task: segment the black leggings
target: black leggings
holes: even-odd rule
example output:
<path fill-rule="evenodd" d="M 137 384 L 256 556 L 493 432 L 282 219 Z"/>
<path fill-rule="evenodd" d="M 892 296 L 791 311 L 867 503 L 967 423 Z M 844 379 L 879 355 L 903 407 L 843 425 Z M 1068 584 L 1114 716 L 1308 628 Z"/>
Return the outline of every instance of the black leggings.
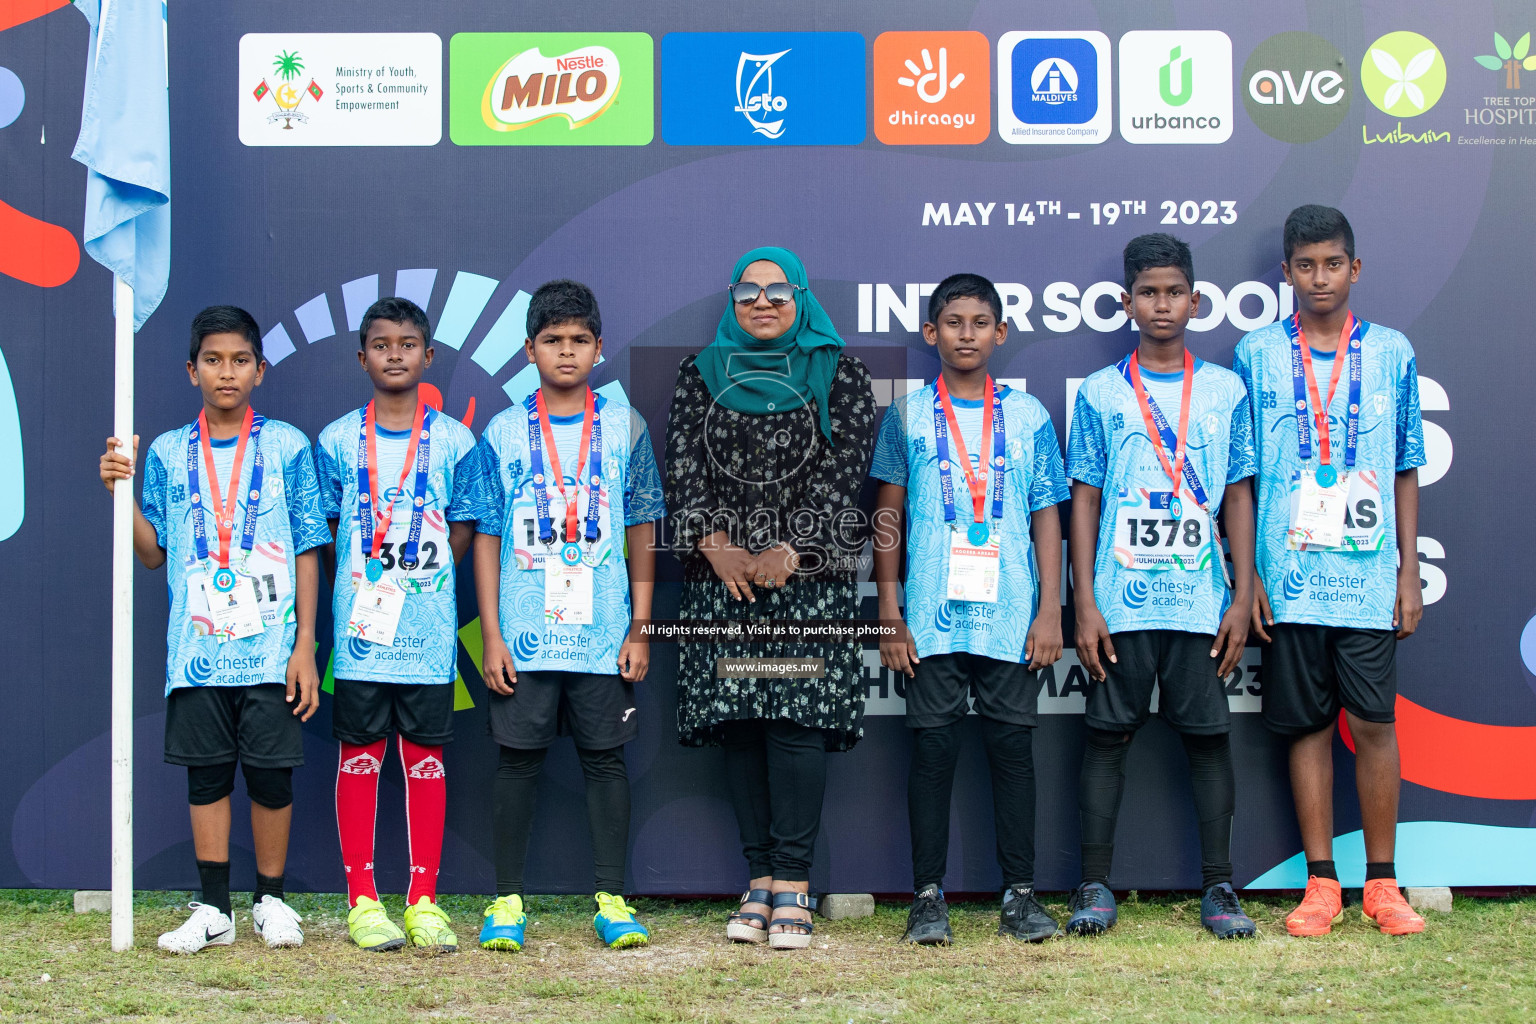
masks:
<path fill-rule="evenodd" d="M 585 780 L 585 789 L 595 873 L 594 891 L 619 895 L 623 894 L 630 814 L 630 787 L 621 746 L 606 750 L 576 749 Z M 502 746 L 494 791 L 494 854 L 498 896 L 523 894 L 524 871 L 533 822 L 537 783 L 548 749 L 524 750 Z"/>
<path fill-rule="evenodd" d="M 734 720 L 722 724 L 727 784 L 751 878 L 770 877 L 781 881 L 808 882 L 813 849 L 819 830 L 826 781 L 825 740 L 822 729 L 802 726 L 787 720 Z"/>
<path fill-rule="evenodd" d="M 1090 728 L 1080 778 L 1080 806 L 1082 842 L 1083 880 L 1108 885 L 1116 824 L 1123 792 L 1125 759 L 1134 733 L 1114 733 Z M 1202 866 L 1202 888 L 1233 880 L 1230 850 L 1235 794 L 1235 786 L 1229 735 L 1181 735 L 1188 759 L 1200 838 Z"/>
<path fill-rule="evenodd" d="M 981 717 L 980 725 L 991 772 L 998 862 L 1005 888 L 1033 886 L 1036 784 L 1032 755 L 1032 728 Z M 963 719 L 944 726 L 914 729 L 914 749 L 908 780 L 908 796 L 915 892 L 931 884 L 942 885 L 946 871 L 953 781 L 959 753 Z"/>

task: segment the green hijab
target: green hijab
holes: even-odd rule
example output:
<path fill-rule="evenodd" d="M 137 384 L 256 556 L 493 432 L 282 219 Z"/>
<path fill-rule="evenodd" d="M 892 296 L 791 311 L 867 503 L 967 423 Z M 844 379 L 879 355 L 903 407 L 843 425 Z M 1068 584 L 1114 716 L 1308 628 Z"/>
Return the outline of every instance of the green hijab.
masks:
<path fill-rule="evenodd" d="M 748 252 L 737 261 L 730 283 L 737 283 L 748 264 L 762 260 L 771 261 L 782 269 L 789 282 L 800 287 L 796 294 L 796 316 L 793 326 L 780 337 L 766 341 L 755 338 L 739 325 L 729 296 L 713 342 L 702 350 L 696 358 L 697 367 L 713 398 L 727 409 L 753 416 L 798 409 L 814 399 L 818 411 L 821 431 L 831 443 L 829 394 L 843 340 L 808 286 L 806 272 L 798 256 L 780 247 L 759 247 Z"/>

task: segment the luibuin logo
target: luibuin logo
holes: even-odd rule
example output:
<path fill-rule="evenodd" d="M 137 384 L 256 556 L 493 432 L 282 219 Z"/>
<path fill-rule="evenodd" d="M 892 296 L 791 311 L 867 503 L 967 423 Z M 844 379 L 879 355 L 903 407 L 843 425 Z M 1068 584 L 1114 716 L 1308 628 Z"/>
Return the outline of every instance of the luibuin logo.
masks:
<path fill-rule="evenodd" d="M 1383 36 L 1370 46 L 1362 63 L 1360 78 L 1361 87 L 1373 104 L 1383 112 L 1394 117 L 1413 117 L 1425 113 L 1437 103 L 1443 93 L 1446 80 L 1446 66 L 1443 57 L 1432 42 L 1416 32 L 1397 31 Z"/>
<path fill-rule="evenodd" d="M 303 78 L 304 66 L 302 59 L 298 53 L 284 50 L 273 57 L 274 76 L 283 79 L 275 88 L 271 88 L 264 77 L 253 91 L 253 96 L 259 105 L 270 94 L 277 109 L 266 117 L 269 124 L 283 121 L 283 130 L 292 130 L 294 121 L 304 124 L 308 122 L 308 117 L 298 109 L 305 96 L 311 97 L 318 103 L 324 92 L 311 76 L 305 89 L 296 89 L 293 83 L 294 78 Z"/>
<path fill-rule="evenodd" d="M 1181 59 L 1182 49 L 1179 45 L 1170 50 L 1167 62 L 1159 68 L 1159 93 L 1164 102 L 1172 106 L 1182 106 L 1188 102 L 1193 94 L 1192 59 L 1185 57 Z M 1174 89 L 1172 83 L 1178 81 L 1178 89 Z"/>
<path fill-rule="evenodd" d="M 1512 91 L 1521 89 L 1520 70 L 1536 70 L 1536 56 L 1528 56 L 1530 47 L 1531 35 L 1528 31 L 1512 46 L 1500 33 L 1494 32 L 1494 55 L 1479 55 L 1475 59 L 1482 67 L 1495 71 L 1503 70 L 1505 74 L 1505 89 Z"/>
<path fill-rule="evenodd" d="M 791 51 L 787 49 L 773 54 L 761 55 L 742 52 L 739 57 L 735 79 L 737 103 L 734 110 L 744 116 L 754 132 L 770 139 L 778 139 L 785 133 L 784 118 L 769 120 L 765 118 L 787 111 L 788 101 L 783 95 L 774 95 L 772 66 Z M 751 78 L 744 78 L 750 70 Z"/>
<path fill-rule="evenodd" d="M 606 112 L 619 93 L 622 79 L 619 59 L 610 48 L 589 44 L 558 56 L 547 57 L 536 47 L 517 54 L 503 64 L 487 86 L 482 101 L 482 116 L 487 127 L 497 131 L 515 131 L 552 118 L 564 117 L 572 129 L 586 124 Z"/>

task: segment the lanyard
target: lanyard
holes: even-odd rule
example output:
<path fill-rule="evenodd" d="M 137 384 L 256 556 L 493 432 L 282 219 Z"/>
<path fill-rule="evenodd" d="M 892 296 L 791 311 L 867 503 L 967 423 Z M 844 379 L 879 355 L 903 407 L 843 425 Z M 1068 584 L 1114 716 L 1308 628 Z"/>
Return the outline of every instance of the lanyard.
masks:
<path fill-rule="evenodd" d="M 253 445 L 253 464 L 248 499 L 241 537 L 241 548 L 248 555 L 253 548 L 259 510 L 264 466 L 259 437 L 265 418 L 257 415 L 248 407 L 240 428 L 232 469 L 227 500 L 222 499 L 210 443 L 203 449 L 212 506 L 216 519 L 216 560 L 220 568 L 226 569 L 230 566 L 233 519 L 240 491 L 240 475 L 248 441 Z M 198 459 L 201 438 L 210 434 L 205 412 L 201 412 L 189 435 L 187 465 L 189 500 L 193 513 L 193 533 L 198 561 L 205 562 L 210 558 L 200 489 Z"/>
<path fill-rule="evenodd" d="M 403 489 L 414 462 L 416 474 L 408 539 L 402 549 L 399 560 L 401 567 L 409 570 L 415 568 L 427 492 L 430 461 L 430 429 L 432 417 L 424 403 L 417 402 L 410 437 L 395 495 L 381 508 L 374 508 L 374 495 L 378 494 L 378 466 L 375 405 L 371 400 L 363 411 L 359 437 L 357 463 L 358 514 L 360 547 L 367 560 L 366 572 L 371 583 L 382 576 L 383 567 L 380 553 L 392 520 L 395 504 Z"/>
<path fill-rule="evenodd" d="M 985 519 L 985 501 L 989 468 L 992 472 L 992 518 L 1003 517 L 1004 473 L 1006 443 L 1005 418 L 1002 414 L 997 387 L 989 374 L 986 379 L 986 404 L 983 422 L 982 443 L 978 469 L 973 472 L 943 376 L 938 377 L 933 407 L 936 451 L 940 471 L 941 494 L 946 522 L 953 524 L 956 519 L 956 506 L 949 454 L 949 441 L 953 438 L 956 455 L 971 495 L 975 523 L 983 523 Z"/>
<path fill-rule="evenodd" d="M 1133 353 L 1119 364 L 1119 369 L 1135 393 L 1148 436 L 1173 487 L 1173 496 L 1170 507 L 1176 518 L 1180 518 L 1179 482 L 1182 477 L 1198 507 L 1209 512 L 1207 495 L 1192 462 L 1188 461 L 1186 439 L 1189 426 L 1194 367 L 1192 355 L 1186 350 L 1184 354 L 1183 383 L 1180 404 L 1180 421 L 1176 435 L 1142 381 L 1137 353 Z M 1168 452 L 1174 453 L 1171 462 Z"/>
<path fill-rule="evenodd" d="M 1315 409 L 1322 468 L 1318 472 L 1318 483 L 1330 487 L 1338 474 L 1331 464 L 1330 422 L 1328 410 L 1336 393 L 1343 365 L 1340 351 L 1335 352 L 1327 402 L 1322 400 L 1313 370 L 1310 348 L 1301 329 L 1298 313 L 1284 321 L 1292 351 L 1293 390 L 1296 412 L 1299 457 L 1304 462 L 1310 460 L 1312 452 L 1310 418 L 1308 414 L 1308 395 Z M 1340 332 L 1339 345 L 1346 346 L 1349 369 L 1348 409 L 1346 414 L 1345 471 L 1353 469 L 1356 459 L 1362 376 L 1361 338 L 1370 324 L 1351 315 Z"/>
<path fill-rule="evenodd" d="M 547 442 L 550 473 L 554 478 L 565 506 L 565 540 L 570 543 L 576 539 L 578 518 L 577 505 L 584 470 L 589 466 L 588 505 L 584 536 L 589 545 L 595 543 L 599 536 L 602 447 L 601 412 L 604 402 L 588 388 L 573 492 L 567 496 L 563 473 L 541 388 L 524 400 L 529 422 L 529 447 L 540 542 L 549 546 L 555 539 L 549 497 L 544 471 L 544 450 Z"/>

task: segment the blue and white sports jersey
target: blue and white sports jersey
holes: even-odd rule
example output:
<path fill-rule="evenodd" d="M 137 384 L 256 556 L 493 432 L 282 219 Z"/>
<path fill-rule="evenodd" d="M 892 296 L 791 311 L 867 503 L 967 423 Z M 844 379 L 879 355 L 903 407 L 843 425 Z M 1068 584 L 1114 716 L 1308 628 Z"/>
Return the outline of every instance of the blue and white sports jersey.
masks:
<path fill-rule="evenodd" d="M 1362 367 L 1356 472 L 1348 513 L 1354 523 L 1376 518 L 1382 525 L 1377 545 L 1367 550 L 1287 550 L 1286 536 L 1291 520 L 1291 490 L 1303 466 L 1299 457 L 1290 342 L 1283 323 L 1276 323 L 1247 334 L 1237 346 L 1233 366 L 1250 391 L 1258 448 L 1257 567 L 1276 621 L 1381 629 L 1391 628 L 1396 597 L 1398 558 L 1395 513 L 1395 473 L 1425 465 L 1425 456 L 1415 352 L 1400 332 L 1372 323 L 1361 338 Z M 1328 411 L 1334 462 L 1341 472 L 1348 407 L 1348 369 L 1347 365 Z M 1325 397 L 1333 366 L 1332 355 L 1313 350 L 1314 375 Z M 1314 430 L 1311 470 L 1320 465 L 1320 442 Z M 1354 486 L 1365 486 L 1373 493 L 1359 498 Z"/>
<path fill-rule="evenodd" d="M 616 674 L 618 653 L 630 627 L 629 585 L 624 543 L 626 527 L 663 520 L 665 512 L 661 480 L 645 421 L 624 402 L 608 397 L 601 409 L 603 453 L 599 501 L 602 532 L 595 546 L 593 623 L 575 626 L 548 620 L 545 613 L 545 572 L 535 566 L 545 553 L 537 533 L 535 494 L 528 445 L 529 417 L 521 403 L 499 413 L 488 423 L 477 449 L 475 503 L 478 532 L 502 537 L 499 615 L 501 633 L 518 669 Z M 576 483 L 583 415 L 549 417 L 567 494 L 576 496 L 582 524 L 585 520 L 589 491 Z M 550 486 L 551 508 L 557 536 L 564 526 L 559 488 Z"/>
<path fill-rule="evenodd" d="M 1147 432 L 1136 394 L 1117 365 L 1103 368 L 1085 379 L 1076 396 L 1067 460 L 1069 476 L 1102 490 L 1100 526 L 1097 539 L 1093 585 L 1095 602 L 1112 633 L 1156 628 L 1214 635 L 1232 597 L 1223 577 L 1219 548 L 1202 568 L 1152 571 L 1125 566 L 1126 552 L 1117 557 L 1117 530 L 1122 506 L 1153 505 L 1148 496 L 1171 491 L 1171 481 Z M 1195 359 L 1186 454 L 1205 491 L 1212 518 L 1217 513 L 1227 485 L 1253 475 L 1255 463 L 1247 396 L 1239 377 L 1224 368 Z M 1184 372 L 1165 374 L 1141 369 L 1140 376 L 1175 434 L 1179 427 Z M 1193 503 L 1185 489 L 1182 497 L 1188 513 Z"/>
<path fill-rule="evenodd" d="M 326 520 L 336 520 L 336 571 L 333 589 L 334 676 L 341 679 L 420 684 L 452 682 L 457 674 L 457 617 L 454 557 L 448 543 L 449 522 L 474 520 L 470 489 L 474 483 L 474 435 L 458 421 L 437 411 L 432 417 L 429 441 L 428 489 L 417 553 L 417 568 L 405 582 L 406 597 L 393 644 L 388 647 L 347 636 L 347 626 L 364 559 L 358 522 L 358 440 L 364 414 L 360 408 L 343 416 L 321 430 L 316 448 L 322 510 Z M 416 471 L 408 472 L 403 490 L 399 486 L 411 432 L 377 428 L 376 508 L 383 509 L 395 498 L 392 522 L 379 552 L 388 576 L 399 576 L 398 557 L 409 530 Z"/>
<path fill-rule="evenodd" d="M 297 555 L 330 542 L 330 534 L 321 510 L 316 475 L 308 440 L 295 426 L 268 419 L 258 435 L 264 466 L 255 543 L 250 559 L 243 559 L 240 541 L 254 460 L 250 445 L 243 461 L 232 538 L 231 567 L 257 576 L 259 603 L 271 625 L 252 637 L 220 643 L 212 634 L 212 622 L 189 601 L 189 581 L 194 587 L 205 570 L 197 561 L 186 463 L 191 424 L 156 437 L 145 460 L 141 511 L 156 531 L 157 543 L 165 550 L 170 609 L 167 631 L 167 693 L 188 686 L 238 686 L 286 682 L 286 666 L 296 637 L 294 560 Z M 227 497 L 237 440 L 211 441 L 221 497 Z M 212 497 L 201 452 L 198 459 L 200 495 L 211 505 Z M 218 539 L 213 514 L 206 517 L 211 556 Z"/>
<path fill-rule="evenodd" d="M 1031 514 L 1066 500 L 1069 495 L 1059 444 L 1047 412 L 1033 395 L 1002 387 L 1000 409 L 1005 422 L 1007 445 L 1002 523 L 991 520 L 990 486 L 986 506 L 988 521 L 999 537 L 1000 579 L 997 603 L 948 600 L 949 527 L 944 517 L 933 417 L 936 383 L 928 386 L 895 400 L 887 411 L 874 450 L 871 476 L 906 488 L 907 567 L 904 617 L 913 635 L 919 657 L 963 651 L 1013 663 L 1024 663 L 1027 634 L 1041 599 L 1058 600 L 1057 594 L 1040 595 L 1031 530 Z M 984 401 L 950 398 L 973 472 L 979 467 L 984 415 Z M 956 522 L 962 527 L 974 521 L 974 511 L 963 473 L 953 475 L 956 498 Z"/>

